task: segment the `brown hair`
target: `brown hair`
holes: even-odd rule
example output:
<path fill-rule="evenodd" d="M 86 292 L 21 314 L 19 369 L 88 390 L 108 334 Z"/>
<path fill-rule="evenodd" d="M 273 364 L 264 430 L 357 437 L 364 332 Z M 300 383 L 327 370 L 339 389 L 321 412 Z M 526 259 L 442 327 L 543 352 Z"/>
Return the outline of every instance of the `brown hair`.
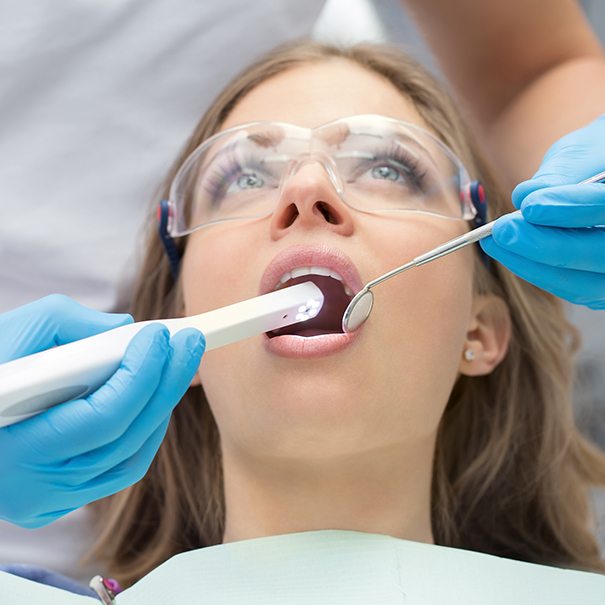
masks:
<path fill-rule="evenodd" d="M 494 263 L 489 272 L 477 261 L 476 289 L 497 294 L 506 301 L 512 317 L 512 338 L 507 356 L 491 375 L 458 379 L 439 427 L 432 483 L 432 527 L 436 543 L 534 562 L 605 571 L 593 533 L 587 490 L 591 484 L 605 483 L 605 457 L 581 436 L 574 424 L 570 402 L 574 332 L 565 319 L 559 299 L 520 280 Z M 103 530 L 93 553 L 106 559 L 108 573 L 128 585 L 177 552 L 222 543 L 225 511 L 219 433 L 201 387 L 191 387 L 175 410 L 165 440 L 147 475 L 134 486 L 95 505 Z M 486 187 L 492 218 L 512 209 L 483 162 L 452 101 L 426 71 L 400 51 L 387 46 L 363 45 L 343 49 L 307 41 L 278 48 L 255 63 L 224 89 L 201 120 L 165 180 L 160 194 L 164 199 L 178 167 L 201 142 L 219 130 L 233 107 L 252 89 L 274 75 L 305 63 L 345 59 L 383 76 L 414 103 L 422 117 Z M 175 316 L 180 306 L 180 284 L 172 280 L 155 228 L 151 228 L 146 253 L 134 299 L 133 313 L 138 320 Z"/>

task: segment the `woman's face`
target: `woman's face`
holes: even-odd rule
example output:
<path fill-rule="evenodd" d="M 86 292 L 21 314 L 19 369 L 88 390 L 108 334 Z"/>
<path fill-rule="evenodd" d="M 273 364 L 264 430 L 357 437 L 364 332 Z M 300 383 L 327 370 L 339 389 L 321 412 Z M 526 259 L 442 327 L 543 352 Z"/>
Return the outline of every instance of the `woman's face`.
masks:
<path fill-rule="evenodd" d="M 252 456 L 285 459 L 316 459 L 347 455 L 396 445 L 434 442 L 437 427 L 459 370 L 465 340 L 473 320 L 473 251 L 467 248 L 375 287 L 375 306 L 369 319 L 352 338 L 327 336 L 283 336 L 271 340 L 264 334 L 205 354 L 199 371 L 200 377 L 220 431 L 222 442 Z M 291 268 L 319 265 L 342 273 L 351 270 L 349 281 L 358 273 L 360 285 L 467 230 L 465 222 L 412 213 L 372 215 L 349 208 L 338 196 L 320 164 L 306 166 L 287 182 L 273 215 L 260 219 L 216 225 L 190 234 L 182 267 L 182 283 L 186 315 L 193 315 L 259 295 L 262 288 Z M 258 120 L 275 120 L 311 128 L 342 117 L 360 114 L 378 114 L 403 120 L 431 130 L 408 100 L 385 79 L 345 60 L 336 60 L 294 68 L 257 86 L 234 107 L 223 128 Z"/>

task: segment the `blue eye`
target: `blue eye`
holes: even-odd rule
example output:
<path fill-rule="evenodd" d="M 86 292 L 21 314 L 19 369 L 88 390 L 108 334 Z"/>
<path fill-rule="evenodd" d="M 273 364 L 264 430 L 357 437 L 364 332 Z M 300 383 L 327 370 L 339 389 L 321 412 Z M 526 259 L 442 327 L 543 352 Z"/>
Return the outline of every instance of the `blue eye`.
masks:
<path fill-rule="evenodd" d="M 382 165 L 372 167 L 372 176 L 377 179 L 380 179 L 393 181 L 397 181 L 401 175 L 400 176 L 400 172 L 393 167 L 388 165 Z"/>
<path fill-rule="evenodd" d="M 250 189 L 263 187 L 264 183 L 263 179 L 255 173 L 246 173 L 239 176 L 236 180 L 236 184 L 239 189 Z"/>

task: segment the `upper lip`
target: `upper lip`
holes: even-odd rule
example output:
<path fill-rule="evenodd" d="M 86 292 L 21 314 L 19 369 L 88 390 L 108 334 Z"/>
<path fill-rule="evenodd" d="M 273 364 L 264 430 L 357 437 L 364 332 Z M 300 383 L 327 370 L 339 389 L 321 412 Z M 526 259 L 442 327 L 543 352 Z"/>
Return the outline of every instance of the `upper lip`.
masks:
<path fill-rule="evenodd" d="M 342 276 L 345 284 L 356 294 L 362 287 L 362 282 L 356 267 L 349 257 L 339 249 L 324 245 L 294 245 L 277 254 L 267 267 L 261 279 L 259 294 L 265 294 L 274 290 L 283 274 L 296 268 L 310 266 L 319 266 L 333 270 Z"/>

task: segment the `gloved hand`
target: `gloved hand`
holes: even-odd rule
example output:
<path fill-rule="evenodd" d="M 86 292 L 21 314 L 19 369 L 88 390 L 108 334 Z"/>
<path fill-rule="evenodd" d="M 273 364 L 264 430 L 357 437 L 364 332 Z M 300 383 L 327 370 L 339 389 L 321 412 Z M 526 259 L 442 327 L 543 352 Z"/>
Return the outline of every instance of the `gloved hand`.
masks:
<path fill-rule="evenodd" d="M 142 478 L 149 467 L 164 437 L 172 411 L 187 389 L 198 368 L 205 346 L 203 334 L 193 329 L 182 330 L 170 339 L 168 330 L 162 324 L 152 324 L 140 331 L 129 344 L 120 367 L 106 383 L 87 397 L 58 405 L 18 423 L 0 428 L 0 518 L 27 528 L 40 527 L 86 504 L 124 489 Z M 88 309 L 63 296 L 53 295 L 0 315 L 0 363 L 89 336 L 132 322 L 130 315 L 107 314 Z"/>
<path fill-rule="evenodd" d="M 605 183 L 578 185 L 581 181 L 605 170 L 605 114 L 587 126 L 563 137 L 549 149 L 538 171 L 533 178 L 518 185 L 512 193 L 513 204 L 522 211 L 523 217 L 504 216 L 496 222 L 492 236 L 480 241 L 485 252 L 522 278 L 568 301 L 595 309 L 605 309 Z"/>

